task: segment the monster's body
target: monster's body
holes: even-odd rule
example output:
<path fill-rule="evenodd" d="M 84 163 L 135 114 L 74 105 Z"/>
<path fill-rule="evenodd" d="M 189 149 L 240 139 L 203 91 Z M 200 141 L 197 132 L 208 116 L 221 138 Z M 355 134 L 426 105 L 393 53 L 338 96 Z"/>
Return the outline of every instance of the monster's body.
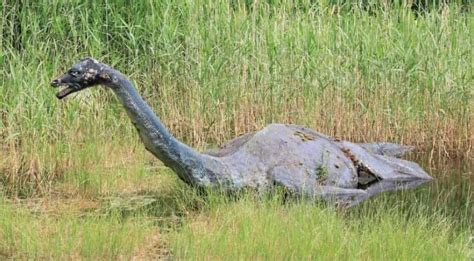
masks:
<path fill-rule="evenodd" d="M 129 80 L 119 72 L 92 59 L 84 59 L 70 70 L 96 72 L 95 79 L 86 73 L 85 83 L 67 74 L 53 82 L 54 87 L 63 84 L 69 86 L 59 93 L 57 97 L 62 98 L 74 92 L 93 85 L 103 84 L 111 88 L 121 101 L 147 149 L 175 172 L 184 182 L 197 187 L 217 187 L 230 191 L 237 191 L 248 188 L 265 191 L 279 186 L 296 195 L 317 196 L 327 200 L 334 201 L 347 205 L 354 205 L 371 196 L 383 191 L 400 189 L 406 187 L 414 187 L 432 178 L 415 163 L 395 158 L 388 155 L 401 156 L 409 149 L 404 146 L 388 143 L 358 144 L 336 140 L 306 128 L 294 125 L 272 124 L 257 132 L 244 135 L 225 144 L 217 151 L 201 153 L 195 151 L 172 136 L 147 104 L 140 96 Z"/>
<path fill-rule="evenodd" d="M 382 191 L 416 186 L 427 181 L 431 178 L 415 163 L 388 156 L 402 154 L 407 151 L 407 147 L 389 143 L 359 144 L 336 140 L 307 128 L 295 125 L 272 124 L 257 132 L 241 136 L 223 145 L 220 150 L 208 152 L 204 161 L 212 164 L 205 164 L 206 169 L 217 177 L 219 182 L 202 184 L 208 186 L 216 183 L 228 189 L 238 190 L 249 187 L 264 191 L 277 187 L 281 187 L 297 195 L 316 196 L 346 204 L 352 205 Z"/>

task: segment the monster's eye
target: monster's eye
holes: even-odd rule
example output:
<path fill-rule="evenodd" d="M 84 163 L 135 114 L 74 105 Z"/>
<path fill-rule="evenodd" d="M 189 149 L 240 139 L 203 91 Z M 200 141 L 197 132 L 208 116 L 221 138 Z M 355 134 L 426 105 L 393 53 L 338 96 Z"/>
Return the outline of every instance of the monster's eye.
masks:
<path fill-rule="evenodd" d="M 74 77 L 78 77 L 78 76 L 80 72 L 76 70 L 71 69 L 69 72 L 70 75 Z"/>

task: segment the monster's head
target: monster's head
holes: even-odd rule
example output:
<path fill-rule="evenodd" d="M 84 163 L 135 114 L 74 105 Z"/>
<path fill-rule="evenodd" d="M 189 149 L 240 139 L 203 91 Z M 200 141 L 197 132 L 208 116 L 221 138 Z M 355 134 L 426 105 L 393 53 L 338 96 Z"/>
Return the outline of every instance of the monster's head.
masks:
<path fill-rule="evenodd" d="M 107 65 L 103 64 L 92 58 L 84 58 L 77 63 L 72 66 L 65 74 L 52 81 L 51 84 L 54 88 L 55 87 L 65 86 L 66 87 L 56 94 L 57 98 L 61 99 L 71 94 L 95 85 L 102 84 L 106 84 L 111 81 L 110 76 L 107 72 L 110 69 Z"/>

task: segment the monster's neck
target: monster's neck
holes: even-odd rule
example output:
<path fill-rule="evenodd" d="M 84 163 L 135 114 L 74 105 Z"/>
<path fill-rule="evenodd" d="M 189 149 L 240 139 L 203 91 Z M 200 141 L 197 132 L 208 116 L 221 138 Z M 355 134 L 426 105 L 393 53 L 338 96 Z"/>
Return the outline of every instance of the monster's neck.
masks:
<path fill-rule="evenodd" d="M 192 173 L 196 171 L 202 170 L 202 158 L 200 154 L 188 146 L 173 137 L 148 105 L 142 98 L 128 79 L 118 72 L 114 72 L 112 76 L 113 81 L 110 86 L 118 97 L 125 108 L 129 117 L 136 128 L 147 150 L 153 154 L 163 162 L 167 166 L 177 173 L 180 178 L 187 183 L 195 184 L 196 180 Z"/>

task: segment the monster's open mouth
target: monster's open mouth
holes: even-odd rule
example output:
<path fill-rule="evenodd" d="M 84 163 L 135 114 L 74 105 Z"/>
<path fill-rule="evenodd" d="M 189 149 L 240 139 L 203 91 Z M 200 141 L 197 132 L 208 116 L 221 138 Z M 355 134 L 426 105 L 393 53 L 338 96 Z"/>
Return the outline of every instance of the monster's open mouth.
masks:
<path fill-rule="evenodd" d="M 61 99 L 79 90 L 78 86 L 74 85 L 70 85 L 72 86 L 66 86 L 68 87 L 64 88 L 57 93 L 56 96 L 59 99 Z"/>
<path fill-rule="evenodd" d="M 73 83 L 64 83 L 56 80 L 51 83 L 51 85 L 54 87 L 58 88 L 65 87 L 59 91 L 56 95 L 56 96 L 58 99 L 62 99 L 71 94 L 80 90 L 81 90 L 81 86 L 77 84 Z"/>

